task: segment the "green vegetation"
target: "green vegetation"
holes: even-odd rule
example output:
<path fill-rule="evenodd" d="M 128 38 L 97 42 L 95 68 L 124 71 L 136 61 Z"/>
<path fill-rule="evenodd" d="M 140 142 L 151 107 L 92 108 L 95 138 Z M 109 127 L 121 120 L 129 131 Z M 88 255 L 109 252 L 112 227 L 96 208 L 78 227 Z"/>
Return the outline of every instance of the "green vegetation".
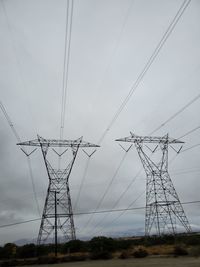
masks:
<path fill-rule="evenodd" d="M 1 247 L 0 248 L 0 260 L 6 264 L 2 265 L 8 266 L 7 264 L 12 262 L 15 266 L 19 265 L 37 263 L 42 264 L 46 263 L 46 264 L 62 262 L 81 261 L 89 259 L 95 260 L 117 258 L 122 259 L 133 258 L 141 258 L 146 257 L 149 255 L 162 255 L 187 256 L 200 257 L 200 235 L 196 234 L 197 235 L 179 235 L 175 237 L 171 236 L 153 237 L 146 238 L 142 237 L 134 237 L 127 239 L 116 239 L 104 237 L 95 237 L 88 241 L 75 240 L 67 242 L 68 243 L 58 245 L 58 257 L 54 257 L 54 245 L 42 245 L 38 246 L 34 244 L 27 244 L 23 246 L 17 246 L 12 243 L 8 243 Z"/>
<path fill-rule="evenodd" d="M 147 257 L 149 253 L 148 253 L 146 249 L 142 248 L 139 248 L 133 252 L 133 256 L 136 258 L 142 258 Z"/>

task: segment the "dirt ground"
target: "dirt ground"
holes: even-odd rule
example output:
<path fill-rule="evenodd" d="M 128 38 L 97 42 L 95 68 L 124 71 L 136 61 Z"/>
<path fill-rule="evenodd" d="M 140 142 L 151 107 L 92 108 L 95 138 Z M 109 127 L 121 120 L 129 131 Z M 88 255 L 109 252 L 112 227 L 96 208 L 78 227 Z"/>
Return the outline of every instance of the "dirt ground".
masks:
<path fill-rule="evenodd" d="M 166 258 L 160 257 L 146 257 L 148 258 L 138 259 L 127 259 L 123 260 L 119 259 L 115 259 L 103 261 L 103 260 L 92 261 L 74 262 L 70 263 L 54 264 L 51 266 L 56 267 L 108 267 L 162 267 L 200 267 L 200 258 L 186 257 L 169 258 L 165 257 Z M 51 265 L 41 265 L 42 267 L 46 267 Z M 35 267 L 40 265 L 34 265 Z"/>

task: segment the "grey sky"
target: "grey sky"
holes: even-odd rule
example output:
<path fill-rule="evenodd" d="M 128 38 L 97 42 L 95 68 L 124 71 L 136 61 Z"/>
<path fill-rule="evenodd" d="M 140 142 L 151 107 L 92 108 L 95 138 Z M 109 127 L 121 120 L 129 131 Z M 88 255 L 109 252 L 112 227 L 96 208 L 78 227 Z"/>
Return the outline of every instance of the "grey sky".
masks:
<path fill-rule="evenodd" d="M 161 38 L 183 1 L 179 0 L 160 1 L 156 0 L 74 0 L 74 7 L 70 63 L 69 68 L 69 81 L 67 93 L 65 129 L 64 138 L 75 139 L 83 135 L 85 140 L 97 143 Z M 27 140 L 36 138 L 37 133 L 46 138 L 59 138 L 60 125 L 65 26 L 66 0 L 0 0 L 0 99 L 4 105 L 22 139 Z M 176 27 L 130 100 L 108 133 L 90 162 L 84 185 L 76 211 L 94 210 L 117 168 L 123 156 L 124 152 L 114 140 L 129 135 L 130 130 L 139 135 L 147 135 L 198 94 L 200 83 L 200 48 L 200 1 L 192 0 Z M 26 158 L 16 145 L 16 140 L 2 113 L 0 113 L 1 128 L 0 151 L 0 225 L 38 217 L 30 180 Z M 198 147 L 177 156 L 170 167 L 171 177 L 182 202 L 199 200 L 199 190 L 200 186 L 199 173 L 200 148 Z M 127 155 L 111 188 L 99 209 L 110 209 L 115 201 L 142 167 L 134 147 Z M 126 213 L 112 224 L 108 223 L 119 214 L 110 214 L 105 221 L 104 228 L 101 234 L 119 233 L 144 231 L 144 209 Z M 163 135 L 167 133 L 176 138 L 199 125 L 199 100 L 158 131 L 156 135 Z M 47 177 L 42 160 L 41 154 L 38 150 L 31 158 L 35 184 L 41 211 L 43 208 L 47 186 Z M 29 224 L 0 229 L 1 243 L 24 238 L 36 238 L 39 230 L 39 221 Z M 70 179 L 72 200 L 75 203 L 87 158 L 81 150 Z M 143 170 L 138 178 L 116 208 L 125 208 L 145 190 L 145 175 Z M 104 215 L 95 215 L 84 234 L 81 227 L 89 220 L 87 215 L 75 217 L 78 238 L 93 233 L 93 228 Z M 183 206 L 194 229 L 199 229 L 199 204 Z M 186 148 L 199 143 L 199 130 L 183 139 Z M 145 195 L 143 194 L 134 205 L 145 206 Z M 175 156 L 174 150 L 170 150 L 170 159 Z"/>

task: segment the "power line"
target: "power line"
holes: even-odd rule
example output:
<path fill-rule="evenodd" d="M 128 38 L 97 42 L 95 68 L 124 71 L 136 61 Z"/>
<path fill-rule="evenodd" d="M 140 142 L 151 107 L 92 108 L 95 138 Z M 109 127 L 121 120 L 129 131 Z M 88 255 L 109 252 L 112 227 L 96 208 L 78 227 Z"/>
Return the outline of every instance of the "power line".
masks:
<path fill-rule="evenodd" d="M 16 53 L 16 48 L 14 44 L 14 41 L 11 26 L 9 22 L 9 18 L 7 13 L 5 5 L 4 0 L 1 2 L 6 20 L 12 43 L 13 53 L 14 51 L 15 58 L 18 68 L 17 68 L 19 76 L 21 83 L 21 84 L 25 89 L 24 79 L 23 81 L 21 70 L 21 65 Z M 11 129 L 18 143 L 22 142 L 21 141 L 21 139 L 18 133 L 15 128 L 15 127 L 10 118 L 2 102 L 0 100 L 0 107 Z M 35 200 L 38 213 L 40 216 L 40 210 L 36 192 L 33 176 L 31 165 L 30 158 L 26 152 L 22 149 L 22 151 L 26 154 L 27 158 L 27 162 L 30 176 L 32 186 L 34 197 Z"/>
<path fill-rule="evenodd" d="M 135 200 L 130 203 L 127 209 L 123 209 L 123 210 L 119 215 L 109 222 L 109 224 L 113 225 L 113 223 L 121 217 L 126 211 L 131 210 L 132 210 L 131 206 L 145 193 L 145 189 Z M 188 172 L 173 173 L 173 175 L 178 175 L 182 174 L 180 175 L 184 174 L 193 173 L 193 172 L 186 171 Z M 185 202 L 181 203 L 181 204 L 185 205 L 183 204 L 199 203 L 200 201 L 193 201 L 189 202 Z M 96 229 L 100 223 L 104 221 L 106 216 L 104 216 L 99 224 L 95 225 L 94 229 Z M 94 235 L 95 235 L 100 232 L 105 228 L 103 226 L 102 228 L 93 234 Z M 199 169 L 198 171 L 200 171 Z M 105 215 L 107 215 L 106 213 Z"/>
<path fill-rule="evenodd" d="M 135 200 L 131 202 L 127 208 L 128 209 L 125 209 L 122 211 L 121 212 L 119 215 L 109 222 L 109 224 L 112 224 L 122 216 L 126 211 L 130 209 L 133 204 L 145 193 L 145 189 L 136 199 L 133 199 Z M 93 231 L 105 220 L 107 214 L 105 214 L 101 221 L 97 224 L 95 225 Z M 103 228 L 99 229 L 101 230 L 96 231 L 93 235 L 95 235 L 103 230 Z"/>
<path fill-rule="evenodd" d="M 195 169 L 197 170 L 187 171 L 181 171 L 183 172 L 179 171 L 176 171 L 171 174 L 174 176 L 186 174 L 195 173 L 199 173 L 200 171 L 200 169 Z"/>
<path fill-rule="evenodd" d="M 123 191 L 115 202 L 113 206 L 112 207 L 113 210 L 118 204 L 127 192 L 135 182 L 141 173 L 143 169 L 141 168 L 138 172 L 133 178 L 128 185 L 124 191 Z M 100 220 L 100 222 L 95 225 L 95 229 L 99 224 L 101 224 L 103 220 L 107 217 L 108 214 L 107 214 L 103 217 L 104 218 Z M 89 219 L 85 225 L 84 225 L 83 229 L 85 229 L 87 226 L 89 222 L 88 223 Z M 123 161 L 119 164 L 122 165 Z M 128 149 L 127 153 L 129 151 Z M 126 152 L 125 156 L 127 154 Z"/>
<path fill-rule="evenodd" d="M 27 160 L 29 172 L 32 186 L 33 193 L 37 209 L 39 215 L 40 217 L 40 210 L 38 201 L 37 197 L 35 184 L 34 182 L 32 170 L 31 166 L 30 157 L 29 157 L 35 150 L 33 151 L 29 154 L 20 146 L 21 150 L 24 152 L 27 157 Z M 14 126 L 14 125 L 11 120 L 2 102 L 0 100 L 0 107 L 13 133 L 18 143 L 21 143 L 21 139 L 19 135 Z"/>
<path fill-rule="evenodd" d="M 67 50 L 68 30 L 68 25 L 69 9 L 69 0 L 67 0 L 67 4 L 66 17 L 65 36 L 64 53 L 63 69 L 62 86 L 62 95 L 61 112 L 61 118 L 60 125 L 61 123 L 60 130 L 60 140 L 63 133 L 62 127 L 63 123 L 63 118 L 64 106 L 64 102 L 66 94 L 65 93 L 66 89 L 65 85 L 66 71 L 66 64 Z"/>
<path fill-rule="evenodd" d="M 130 4 L 125 15 L 123 23 L 117 39 L 117 41 L 114 48 L 109 61 L 106 67 L 106 69 L 104 73 L 103 78 L 98 88 L 98 90 L 100 89 L 104 79 L 105 78 L 107 74 L 110 69 L 112 61 L 113 58 L 116 53 L 117 50 L 119 46 L 120 40 L 123 34 L 125 26 L 126 26 L 127 20 L 131 11 L 134 1 L 132 0 L 130 0 Z M 75 208 L 76 208 L 80 195 L 80 193 L 82 189 L 84 180 L 86 175 L 84 171 L 84 174 L 78 194 L 77 201 L 76 199 Z M 101 204 L 101 203 L 103 200 L 106 194 L 107 194 L 108 189 L 108 187 L 102 197 L 102 199 L 97 206 L 97 209 Z M 90 157 L 89 157 L 86 168 L 86 172 L 87 171 L 90 159 Z"/>
<path fill-rule="evenodd" d="M 200 130 L 200 126 L 198 126 L 191 130 L 186 133 L 178 138 L 179 139 L 180 139 L 198 130 L 199 128 Z M 118 200 L 116 204 L 120 201 L 120 200 L 126 193 L 127 192 L 134 181 L 134 179 L 127 187 L 125 191 L 123 193 Z M 195 98 L 182 108 L 182 112 L 184 107 L 184 109 L 196 101 L 200 96 L 200 93 L 199 95 L 195 97 Z M 182 153 L 194 148 L 200 145 L 200 144 L 195 144 L 197 145 L 194 145 L 186 149 L 181 151 L 180 153 Z M 173 159 L 169 162 L 170 164 L 175 160 L 178 155 L 178 152 Z M 143 169 L 141 169 L 138 174 L 137 174 L 135 179 L 136 179 L 142 170 Z M 176 116 L 179 114 L 181 113 L 177 111 Z M 116 218 L 116 219 L 121 217 L 123 215 L 121 215 Z M 125 211 L 121 214 L 123 214 L 127 211 Z M 104 218 L 105 220 L 105 217 Z"/>
<path fill-rule="evenodd" d="M 189 5 L 190 1 L 184 1 L 181 6 L 176 15 L 170 24 L 167 30 L 160 41 L 149 60 L 148 61 L 143 70 L 136 81 L 131 88 L 131 89 L 128 95 L 122 103 L 120 107 L 114 116 L 109 125 L 103 134 L 98 143 L 102 142 L 107 132 L 108 132 L 112 125 L 118 117 L 121 112 L 138 86 L 140 82 L 141 81 L 151 65 L 154 61 L 156 57 L 166 41 L 181 17 L 183 13 L 187 7 Z M 191 101 L 183 108 L 167 120 L 161 127 L 174 118 L 190 105 L 196 101 L 200 96 L 200 93 L 196 98 Z M 121 197 L 128 191 L 129 187 L 128 187 L 122 195 Z M 121 198 L 119 198 L 119 202 L 120 200 Z"/>
<path fill-rule="evenodd" d="M 33 176 L 32 168 L 30 158 L 31 157 L 27 156 L 28 167 L 29 169 L 30 177 L 32 185 L 32 187 L 33 191 L 36 204 L 38 214 L 40 215 L 41 213 L 40 209 L 37 195 L 36 190 L 36 189 Z"/>
<path fill-rule="evenodd" d="M 200 126 L 198 126 L 193 129 L 189 131 L 183 135 L 178 138 L 179 139 L 180 139 L 187 136 L 196 131 L 200 129 Z"/>
<path fill-rule="evenodd" d="M 98 214 L 103 213 L 120 212 L 124 211 L 125 209 L 126 211 L 145 209 L 145 207 L 143 206 L 140 207 L 136 207 L 120 209 L 116 209 L 112 210 L 113 209 L 107 210 L 95 211 L 83 212 L 75 213 L 73 214 L 77 216 L 82 215 L 87 215 L 95 213 L 95 214 L 98 213 Z M 0 225 L 0 228 L 8 227 L 17 225 L 22 224 L 23 224 L 36 221 L 41 220 L 41 218 L 36 218 L 34 219 L 33 219 L 17 222 L 16 223 Z M 195 200 L 197 201 L 192 201 L 184 202 L 180 203 L 183 205 L 190 204 L 195 204 L 200 203 L 200 200 Z M 70 215 L 69 213 L 68 215 Z"/>
<path fill-rule="evenodd" d="M 63 138 L 65 122 L 66 100 L 68 86 L 69 74 L 69 63 L 70 59 L 71 41 L 72 28 L 73 16 L 73 0 L 71 0 L 71 6 L 69 0 L 67 0 L 67 6 L 66 19 L 65 38 L 64 58 L 63 67 L 63 73 L 62 96 L 61 113 L 60 136 L 61 141 Z M 69 10 L 70 8 L 70 12 Z"/>
<path fill-rule="evenodd" d="M 124 191 L 123 191 L 115 202 L 113 206 L 112 207 L 113 210 L 118 204 L 130 188 L 134 183 L 140 174 L 141 174 L 142 170 L 141 168 L 140 170 L 133 178 Z M 109 214 L 105 214 L 105 215 L 94 227 L 94 229 L 98 227 L 105 219 L 108 215 Z M 83 228 L 85 229 L 87 225 Z"/>
<path fill-rule="evenodd" d="M 132 207 L 131 209 L 131 206 L 145 193 L 145 189 L 128 207 L 124 209 L 120 209 L 112 210 L 112 212 L 122 212 L 119 215 L 109 222 L 109 224 L 113 226 L 113 223 L 121 217 L 125 212 L 135 210 L 142 210 L 146 208 L 146 207 L 142 206 L 144 207 Z M 193 204 L 200 203 L 200 199 L 199 201 L 193 201 L 180 203 L 183 205 L 189 204 Z M 104 230 L 105 227 L 102 227 L 101 229 L 92 234 L 94 236 L 103 230 Z M 101 219 L 105 219 L 105 215 L 104 217 Z M 104 214 L 107 215 L 107 214 L 108 213 Z"/>
<path fill-rule="evenodd" d="M 21 63 L 19 57 L 17 55 L 17 48 L 15 42 L 15 40 L 11 24 L 9 18 L 5 2 L 5 0 L 1 0 L 2 8 L 4 15 L 8 30 L 10 37 L 11 44 L 12 48 L 12 50 L 15 60 L 16 64 L 16 68 L 19 80 L 21 87 L 23 87 L 24 91 L 27 88 L 24 77 L 23 76 Z M 36 125 L 36 122 L 33 115 L 32 114 L 31 110 L 29 108 L 29 112 L 32 118 L 33 123 Z M 26 102 L 27 100 L 29 104 L 28 108 L 30 105 L 29 100 L 27 97 Z"/>
<path fill-rule="evenodd" d="M 155 59 L 160 50 L 166 41 L 184 12 L 188 5 L 189 5 L 190 1 L 184 1 L 181 6 L 176 15 L 170 24 L 167 30 L 156 48 L 153 53 L 142 72 L 136 81 L 133 85 L 128 95 L 122 103 L 122 104 L 114 116 L 109 125 L 103 134 L 99 141 L 100 144 L 103 140 L 106 134 L 109 130 L 127 103 L 134 92 L 137 88 L 140 82 L 141 81 L 151 65 Z M 158 127 L 152 132 L 151 131 L 150 135 L 154 133 L 176 117 L 181 113 L 187 108 L 200 98 L 200 94 L 198 94 L 195 98 L 190 101 L 178 111 Z M 200 126 L 199 126 L 185 135 L 184 136 L 200 128 Z M 127 188 L 124 192 L 121 197 L 128 191 L 129 187 L 127 187 Z M 194 146 L 186 150 L 188 150 L 192 148 L 196 146 Z"/>
<path fill-rule="evenodd" d="M 198 126 L 196 127 L 191 130 L 187 132 L 183 135 L 177 138 L 178 139 L 182 139 L 182 138 L 187 136 L 191 134 L 200 129 L 200 126 Z M 190 147 L 180 151 L 177 155 L 180 153 L 180 154 L 190 150 L 194 148 L 195 148 L 200 145 L 200 143 L 193 145 Z"/>
<path fill-rule="evenodd" d="M 198 146 L 200 146 L 200 143 L 197 144 L 192 146 L 181 151 L 181 153 L 183 153 L 197 147 Z"/>
<path fill-rule="evenodd" d="M 141 81 L 153 62 L 166 41 L 171 33 L 178 22 L 183 13 L 189 4 L 191 2 L 185 0 L 182 4 L 176 15 L 170 24 L 167 30 L 160 41 L 149 60 L 148 61 L 143 70 L 136 81 L 131 88 L 131 89 L 128 95 L 122 103 L 120 107 L 114 116 L 106 130 L 104 132 L 98 143 L 100 144 L 103 140 L 106 134 L 109 130 L 127 103 L 134 92 L 137 88 L 140 82 Z M 86 224 L 87 226 L 90 221 L 91 221 L 91 217 Z M 102 201 L 100 199 L 100 203 L 99 201 L 100 205 Z M 126 192 L 129 188 L 124 191 Z M 124 193 L 123 195 L 120 197 L 123 197 Z M 104 199 L 104 195 L 103 197 L 102 199 Z M 98 205 L 99 205 L 98 203 L 97 207 L 98 209 Z"/>
<path fill-rule="evenodd" d="M 130 2 L 124 18 L 120 31 L 118 35 L 117 40 L 111 55 L 110 58 L 110 59 L 106 67 L 105 71 L 103 75 L 103 79 L 101 81 L 97 91 L 99 91 L 101 89 L 103 82 L 111 67 L 113 59 L 119 47 L 120 41 L 121 38 L 124 32 L 124 31 L 127 21 L 128 18 L 132 9 L 132 7 L 135 1 L 134 0 L 130 0 Z"/>
<path fill-rule="evenodd" d="M 40 218 L 34 218 L 36 219 L 32 219 L 19 222 L 9 224 L 1 225 L 0 224 L 0 228 L 3 228 L 13 226 L 27 223 L 37 221 L 42 219 Z"/>
<path fill-rule="evenodd" d="M 112 60 L 118 48 L 120 40 L 127 22 L 127 20 L 129 16 L 132 6 L 134 2 L 134 1 L 131 0 L 130 3 L 129 7 L 125 15 L 125 16 L 121 29 L 119 33 L 115 47 L 114 47 L 112 55 L 111 54 L 110 60 L 107 66 L 105 71 L 104 76 L 105 77 L 109 70 L 110 69 Z M 97 205 L 95 210 L 97 210 L 100 206 L 104 199 L 111 185 L 119 170 L 124 160 L 123 158 L 119 165 L 109 184 L 104 193 L 102 196 L 102 197 Z M 78 199 L 79 199 L 81 188 L 82 190 L 82 183 L 81 181 L 81 186 L 78 195 Z M 87 224 L 87 226 L 92 219 L 92 217 L 88 220 Z M 79 200 L 76 200 L 75 208 L 77 205 L 77 201 Z M 101 81 L 99 88 L 100 89 L 102 83 Z M 89 165 L 90 158 L 88 159 L 88 163 Z M 83 179 L 85 180 L 85 176 Z"/>
<path fill-rule="evenodd" d="M 126 188 L 119 197 L 112 208 L 115 208 L 120 201 L 126 193 L 130 188 L 135 181 L 141 173 L 142 171 L 142 167 L 139 172 L 136 175 L 131 181 Z M 166 122 L 161 125 L 163 126 L 159 126 L 160 128 L 165 125 L 165 124 L 171 120 L 176 116 L 177 116 L 190 105 L 196 101 L 200 96 L 200 94 L 198 95 L 183 107 L 166 121 Z M 200 126 L 198 126 L 191 130 L 186 133 L 178 138 L 176 139 L 180 139 L 187 136 L 196 131 L 199 129 L 200 129 Z M 186 149 L 181 151 L 180 153 L 182 153 L 190 150 L 198 146 L 200 146 L 200 144 L 196 144 Z M 95 228 L 102 223 L 108 214 L 105 214 L 107 215 L 103 217 L 100 222 L 95 225 Z M 178 152 L 171 160 L 169 163 L 171 164 L 177 157 L 178 156 Z M 158 129 L 157 127 L 157 129 L 153 131 L 150 135 L 157 131 Z M 86 227 L 88 225 L 87 223 Z"/>
<path fill-rule="evenodd" d="M 5 108 L 2 102 L 0 100 L 0 107 L 10 127 L 15 137 L 20 144 L 21 140 L 20 137 L 15 128 L 8 114 L 7 113 Z"/>
<path fill-rule="evenodd" d="M 113 182 L 117 176 L 118 173 L 127 155 L 128 151 L 124 154 L 124 155 L 120 161 L 118 166 L 108 185 L 97 205 L 95 209 L 96 212 L 97 210 L 101 205 L 110 188 Z M 93 213 L 92 215 L 88 220 L 84 226 L 83 228 L 85 229 L 91 221 L 93 217 Z"/>
<path fill-rule="evenodd" d="M 80 197 L 81 193 L 84 183 L 84 182 L 86 178 L 87 173 L 90 161 L 90 157 L 88 157 L 87 160 L 86 165 L 84 170 L 83 175 L 81 182 L 81 185 L 80 185 L 76 201 L 74 207 L 74 209 L 75 211 L 78 204 Z"/>
<path fill-rule="evenodd" d="M 188 6 L 190 4 L 191 0 L 184 0 L 175 16 L 172 20 L 164 34 L 145 65 L 138 77 L 131 87 L 131 88 L 128 94 L 123 101 L 119 108 L 116 112 L 105 130 L 99 140 L 98 144 L 100 144 L 103 140 L 110 129 L 128 102 L 131 97 L 138 87 L 140 83 L 151 66 L 155 60 L 160 51 L 169 37 L 173 31 L 178 22 L 182 16 L 184 12 Z"/>
<path fill-rule="evenodd" d="M 158 131 L 159 130 L 168 123 L 179 115 L 186 109 L 193 104 L 200 98 L 200 94 L 199 94 L 196 96 L 180 109 L 171 116 L 163 123 L 159 126 L 153 131 L 148 135 L 151 135 Z M 180 138 L 184 137 L 190 133 L 191 133 L 196 130 L 200 128 L 200 126 L 198 126 L 198 127 L 192 130 L 186 134 L 180 137 Z"/>
<path fill-rule="evenodd" d="M 112 208 L 115 208 L 120 201 L 132 185 L 141 173 L 142 171 L 142 169 L 140 169 L 140 170 L 132 180 L 126 188 L 119 197 Z M 178 138 L 179 139 L 188 135 L 192 133 L 200 128 L 200 126 L 197 127 L 189 131 L 185 134 Z M 107 214 L 94 226 L 94 230 L 95 229 L 104 221 L 108 214 Z M 199 95 L 196 97 L 186 105 L 185 104 L 184 109 L 187 107 L 190 102 L 190 105 L 200 97 L 200 95 Z M 181 153 L 182 153 L 189 150 L 194 148 L 200 145 L 200 144 L 197 144 L 180 152 Z M 178 152 L 173 159 L 170 161 L 170 164 L 175 160 L 178 154 Z M 176 115 L 176 116 L 181 113 L 179 112 L 177 112 Z M 123 214 L 127 211 L 125 211 L 121 214 Z M 119 218 L 123 215 L 121 215 L 116 218 L 120 217 Z M 183 110 L 183 109 L 184 108 L 180 109 Z"/>
<path fill-rule="evenodd" d="M 76 210 L 77 204 L 78 204 L 81 192 L 84 185 L 84 184 L 88 170 L 91 158 L 96 151 L 96 149 L 91 153 L 90 154 L 83 149 L 83 151 L 87 156 L 87 160 L 85 168 L 83 174 L 81 181 L 81 185 L 80 185 L 78 193 L 74 207 L 74 210 Z"/>

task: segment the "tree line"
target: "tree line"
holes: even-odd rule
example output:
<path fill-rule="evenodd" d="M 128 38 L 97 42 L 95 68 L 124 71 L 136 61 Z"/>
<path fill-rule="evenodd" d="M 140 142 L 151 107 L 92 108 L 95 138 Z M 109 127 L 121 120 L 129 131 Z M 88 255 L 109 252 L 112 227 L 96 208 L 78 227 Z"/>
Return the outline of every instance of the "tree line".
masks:
<path fill-rule="evenodd" d="M 196 234 L 191 235 L 180 235 L 174 236 L 170 235 L 166 235 L 159 237 L 155 236 L 147 237 L 149 238 L 143 237 L 119 238 L 112 238 L 101 236 L 92 238 L 90 241 L 74 240 L 62 244 L 58 244 L 58 253 L 63 254 L 67 254 L 79 252 L 86 252 L 91 254 L 94 258 L 100 255 L 106 255 L 113 252 L 118 251 L 126 250 L 134 246 L 140 246 L 140 245 L 148 247 L 148 246 L 174 244 L 172 245 L 180 244 L 184 244 L 187 246 L 200 246 L 200 235 Z M 22 246 L 18 246 L 13 243 L 8 243 L 1 247 L 0 248 L 0 259 L 30 258 L 37 257 L 45 256 L 51 253 L 54 253 L 55 248 L 53 244 L 41 245 L 31 244 L 27 244 Z"/>

